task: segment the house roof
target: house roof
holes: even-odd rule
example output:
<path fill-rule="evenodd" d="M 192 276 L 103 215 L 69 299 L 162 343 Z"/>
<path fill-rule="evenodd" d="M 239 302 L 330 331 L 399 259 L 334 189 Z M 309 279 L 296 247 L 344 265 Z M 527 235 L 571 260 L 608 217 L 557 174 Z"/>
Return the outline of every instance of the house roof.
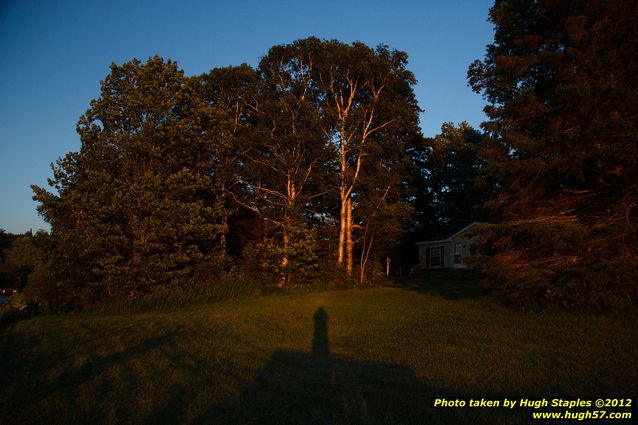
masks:
<path fill-rule="evenodd" d="M 415 243 L 417 245 L 428 244 L 433 243 L 444 242 L 448 242 L 456 238 L 471 228 L 479 224 L 479 222 L 473 222 L 461 229 L 455 232 L 437 237 L 435 239 L 431 239 Z"/>

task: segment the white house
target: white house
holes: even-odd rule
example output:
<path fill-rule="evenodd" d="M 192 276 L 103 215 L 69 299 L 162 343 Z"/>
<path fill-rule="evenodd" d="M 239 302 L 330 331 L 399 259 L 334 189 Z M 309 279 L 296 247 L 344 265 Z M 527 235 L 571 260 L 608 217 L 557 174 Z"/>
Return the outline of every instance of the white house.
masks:
<path fill-rule="evenodd" d="M 480 223 L 474 222 L 452 234 L 432 240 L 428 240 L 416 243 L 419 250 L 419 262 L 415 268 L 419 270 L 453 268 L 466 268 L 467 266 L 463 261 L 463 257 L 472 253 L 472 238 L 471 230 Z"/>

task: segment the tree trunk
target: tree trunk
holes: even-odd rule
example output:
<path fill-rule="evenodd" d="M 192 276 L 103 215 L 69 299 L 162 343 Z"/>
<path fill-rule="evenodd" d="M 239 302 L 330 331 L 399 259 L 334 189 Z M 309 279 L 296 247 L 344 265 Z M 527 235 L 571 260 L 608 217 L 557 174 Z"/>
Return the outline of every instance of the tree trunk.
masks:
<path fill-rule="evenodd" d="M 367 271 L 367 267 L 369 256 L 373 246 L 374 240 L 374 231 L 372 234 L 368 243 L 368 233 L 369 227 L 366 225 L 363 237 L 363 245 L 360 260 L 360 269 L 359 282 L 361 285 L 365 282 Z M 389 268 L 389 262 L 388 265 Z"/>
<path fill-rule="evenodd" d="M 287 283 L 288 271 L 287 269 L 289 261 L 288 256 L 288 250 L 290 242 L 290 237 L 287 230 L 284 228 L 283 235 L 283 242 L 284 246 L 283 253 L 280 265 L 281 267 L 279 281 L 277 285 L 279 287 L 283 287 Z"/>
<path fill-rule="evenodd" d="M 224 255 L 228 254 L 227 253 L 227 242 L 226 235 L 228 231 L 228 215 L 225 206 L 226 205 L 225 200 L 225 192 L 226 188 L 224 182 L 221 182 L 220 200 L 221 212 L 221 222 L 223 230 L 222 230 L 220 238 L 220 247 Z"/>
<path fill-rule="evenodd" d="M 227 215 L 224 211 L 222 214 L 221 221 L 222 226 L 224 230 L 222 232 L 220 238 L 220 248 L 224 256 L 225 255 L 227 254 L 227 241 L 226 236 L 228 223 L 228 219 Z"/>
<path fill-rule="evenodd" d="M 343 190 L 342 192 L 342 196 L 340 210 L 340 227 L 338 243 L 338 258 L 337 263 L 339 267 L 343 267 L 344 259 L 344 251 L 346 228 L 346 209 L 347 207 L 345 199 L 343 199 Z"/>
<path fill-rule="evenodd" d="M 351 277 L 353 272 L 353 250 L 352 227 L 352 202 L 350 196 L 347 201 L 346 210 L 346 271 L 348 276 Z"/>

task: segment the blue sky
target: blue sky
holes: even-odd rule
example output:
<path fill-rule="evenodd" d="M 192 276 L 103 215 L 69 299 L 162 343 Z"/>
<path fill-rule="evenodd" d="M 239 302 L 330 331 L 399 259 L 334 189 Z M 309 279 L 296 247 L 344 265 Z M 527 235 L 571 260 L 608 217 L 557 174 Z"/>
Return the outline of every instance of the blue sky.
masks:
<path fill-rule="evenodd" d="M 415 92 L 422 109 L 421 126 L 426 137 L 438 133 L 442 123 L 467 121 L 477 128 L 484 119 L 482 98 L 467 87 L 466 74 L 468 65 L 475 59 L 483 58 L 486 45 L 492 41 L 493 27 L 486 19 L 493 1 L 479 0 L 312 1 L 254 0 L 243 1 L 145 0 L 74 1 L 0 0 L 0 167 L 0 228 L 15 233 L 49 227 L 36 213 L 36 204 L 32 199 L 31 184 L 44 186 L 51 173 L 49 164 L 70 151 L 78 150 L 81 144 L 74 127 L 92 99 L 99 97 L 99 82 L 107 75 L 111 62 L 120 64 L 135 57 L 143 60 L 156 54 L 175 60 L 187 75 L 198 75 L 213 68 L 244 63 L 255 65 L 271 46 L 310 36 L 347 42 L 361 41 L 373 47 L 382 43 L 409 53 L 409 68 L 418 80 Z"/>

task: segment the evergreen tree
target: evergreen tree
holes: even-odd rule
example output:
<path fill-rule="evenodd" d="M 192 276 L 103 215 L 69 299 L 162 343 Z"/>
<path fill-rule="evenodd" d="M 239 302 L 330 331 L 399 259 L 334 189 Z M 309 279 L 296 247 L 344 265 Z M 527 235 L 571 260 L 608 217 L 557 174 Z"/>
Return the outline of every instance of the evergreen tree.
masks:
<path fill-rule="evenodd" d="M 81 139 L 81 150 L 67 154 L 53 166 L 52 192 L 36 186 L 34 199 L 40 202 L 39 210 L 50 224 L 67 273 L 75 285 L 85 285 L 109 296 L 133 295 L 151 292 L 162 286 L 181 283 L 197 276 L 202 264 L 213 263 L 218 259 L 217 241 L 224 228 L 219 225 L 215 199 L 211 192 L 212 146 L 217 138 L 205 121 L 211 117 L 210 107 L 197 95 L 194 85 L 173 62 L 155 56 L 143 64 L 137 59 L 119 66 L 112 64 L 110 73 L 101 84 L 101 94 L 80 119 L 77 129 Z"/>
<path fill-rule="evenodd" d="M 585 2 L 576 0 L 497 0 L 489 16 L 496 29 L 494 43 L 489 45 L 484 61 L 473 63 L 467 75 L 475 91 L 482 92 L 491 104 L 485 110 L 491 120 L 483 125 L 495 137 L 483 153 L 488 171 L 498 182 L 501 194 L 489 204 L 500 224 L 486 228 L 481 252 L 488 255 L 488 283 L 498 291 L 514 298 L 550 300 L 566 304 L 618 302 L 635 302 L 638 298 L 638 139 L 638 56 L 638 3 L 627 0 L 594 0 Z"/>

